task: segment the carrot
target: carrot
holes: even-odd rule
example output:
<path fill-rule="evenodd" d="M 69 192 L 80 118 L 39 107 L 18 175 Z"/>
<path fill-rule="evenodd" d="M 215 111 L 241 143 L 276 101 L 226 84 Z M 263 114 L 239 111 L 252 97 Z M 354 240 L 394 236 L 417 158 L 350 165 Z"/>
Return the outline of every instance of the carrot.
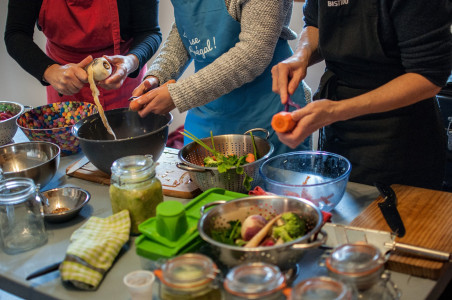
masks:
<path fill-rule="evenodd" d="M 246 158 L 246 162 L 249 163 L 251 163 L 255 161 L 255 157 L 253 153 L 248 153 Z"/>
<path fill-rule="evenodd" d="M 271 122 L 272 127 L 276 132 L 280 132 L 283 133 L 292 131 L 296 125 L 296 123 L 292 118 L 291 114 L 292 113 L 283 111 L 274 115 Z"/>
<path fill-rule="evenodd" d="M 142 105 L 138 103 L 138 101 L 136 100 L 132 100 L 129 104 L 129 109 L 133 111 L 139 111 L 142 107 Z"/>
<path fill-rule="evenodd" d="M 143 105 L 138 103 L 138 98 L 133 100 L 129 103 L 129 109 L 133 111 L 138 111 L 142 109 Z M 163 86 L 174 83 L 176 82 L 176 81 L 172 79 L 161 85 Z M 147 82 L 148 81 L 145 81 L 145 85 Z M 147 88 L 151 88 L 149 87 L 146 85 Z"/>

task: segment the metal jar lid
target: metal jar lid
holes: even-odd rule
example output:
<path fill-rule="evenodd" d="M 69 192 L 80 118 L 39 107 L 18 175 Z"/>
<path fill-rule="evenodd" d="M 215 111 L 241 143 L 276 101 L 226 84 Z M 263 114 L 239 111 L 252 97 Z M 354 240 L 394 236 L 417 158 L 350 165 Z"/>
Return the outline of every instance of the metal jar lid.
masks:
<path fill-rule="evenodd" d="M 246 263 L 233 268 L 228 273 L 224 282 L 224 287 L 227 292 L 233 295 L 250 299 L 254 299 L 274 293 L 285 287 L 285 278 L 278 267 L 270 264 L 258 262 Z"/>

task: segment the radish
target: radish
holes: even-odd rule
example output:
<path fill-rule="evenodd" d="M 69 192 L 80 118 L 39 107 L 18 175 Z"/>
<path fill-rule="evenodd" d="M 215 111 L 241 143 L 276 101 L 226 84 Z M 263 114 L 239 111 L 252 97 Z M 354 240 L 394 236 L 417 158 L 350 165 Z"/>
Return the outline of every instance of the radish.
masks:
<path fill-rule="evenodd" d="M 241 231 L 241 235 L 243 240 L 248 241 L 255 235 L 267 224 L 267 220 L 263 217 L 260 215 L 250 215 L 243 221 Z"/>

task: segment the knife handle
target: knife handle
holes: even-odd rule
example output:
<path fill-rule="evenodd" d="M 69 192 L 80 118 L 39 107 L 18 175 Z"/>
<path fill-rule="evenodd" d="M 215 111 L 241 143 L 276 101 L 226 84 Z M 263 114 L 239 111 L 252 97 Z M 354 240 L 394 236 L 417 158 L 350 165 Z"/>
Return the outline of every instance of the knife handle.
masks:
<path fill-rule="evenodd" d="M 391 246 L 391 243 L 386 243 L 390 247 L 395 250 L 425 258 L 440 261 L 450 261 L 451 257 L 451 253 L 446 252 L 437 250 L 429 249 L 427 248 L 400 243 L 395 242 Z"/>
<path fill-rule="evenodd" d="M 32 273 L 26 277 L 26 280 L 30 280 L 37 277 L 53 272 L 58 270 L 61 263 L 62 262 L 59 262 L 45 267 L 39 270 Z"/>

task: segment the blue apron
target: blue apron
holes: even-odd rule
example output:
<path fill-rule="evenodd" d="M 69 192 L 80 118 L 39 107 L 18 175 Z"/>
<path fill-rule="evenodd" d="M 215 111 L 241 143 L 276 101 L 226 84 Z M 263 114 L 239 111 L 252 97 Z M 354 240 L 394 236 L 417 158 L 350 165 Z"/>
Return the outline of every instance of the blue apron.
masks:
<path fill-rule="evenodd" d="M 278 95 L 272 92 L 271 67 L 293 54 L 287 41 L 280 39 L 277 43 L 272 61 L 262 74 L 253 81 L 244 85 L 225 95 L 203 106 L 190 109 L 187 114 L 184 128 L 199 138 L 209 137 L 212 130 L 213 135 L 232 134 L 242 134 L 249 129 L 258 128 L 266 128 L 270 133 L 269 141 L 275 146 L 274 155 L 294 150 L 281 143 L 271 127 L 272 116 L 283 109 Z M 241 25 L 229 15 L 224 0 L 172 0 L 177 28 L 185 47 L 194 61 L 195 72 L 208 65 L 235 45 L 239 40 Z M 292 97 L 293 101 L 304 107 L 305 103 L 303 86 L 301 84 Z M 306 140 L 297 150 L 309 149 L 309 139 Z M 184 144 L 190 143 L 190 139 L 184 138 Z"/>

